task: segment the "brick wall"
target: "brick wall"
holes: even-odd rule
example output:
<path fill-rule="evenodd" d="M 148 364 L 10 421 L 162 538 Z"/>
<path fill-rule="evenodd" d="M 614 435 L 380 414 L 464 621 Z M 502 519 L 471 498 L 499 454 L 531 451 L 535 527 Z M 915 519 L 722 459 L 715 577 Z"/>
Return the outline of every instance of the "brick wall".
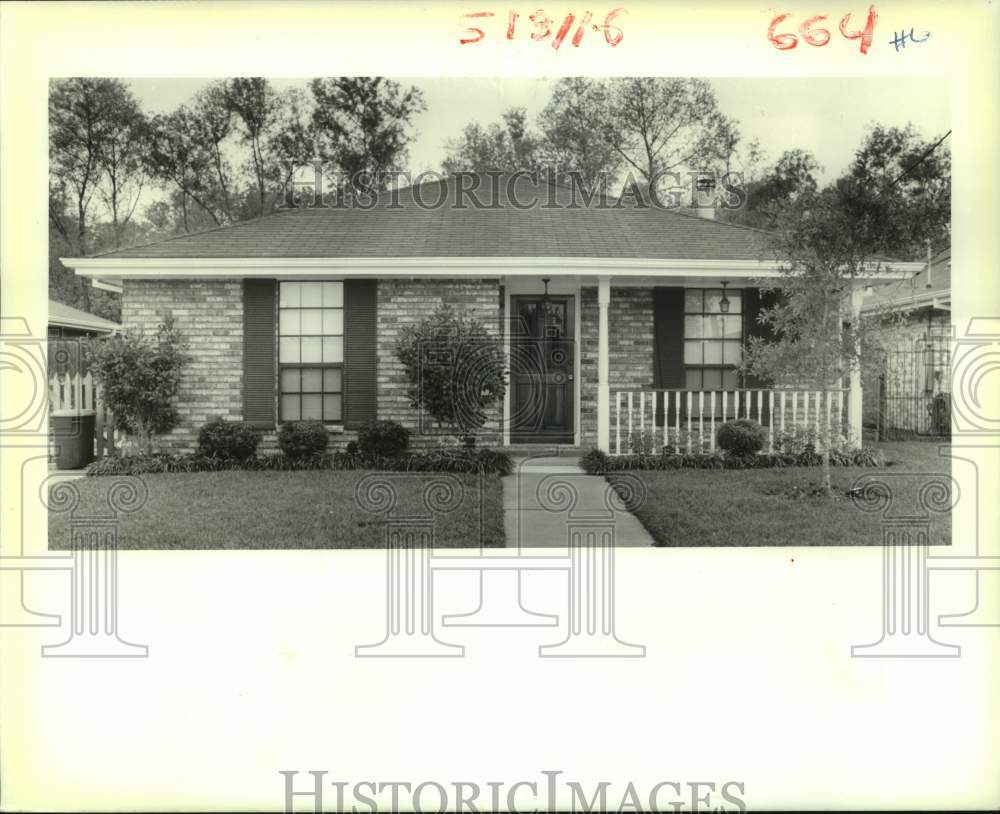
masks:
<path fill-rule="evenodd" d="M 177 401 L 181 422 L 170 434 L 157 440 L 159 447 L 165 451 L 188 452 L 195 449 L 198 429 L 210 418 L 218 416 L 237 421 L 242 418 L 242 289 L 240 280 L 124 280 L 122 301 L 122 321 L 126 327 L 152 336 L 166 316 L 171 315 L 189 346 L 190 361 L 183 371 Z"/>
<path fill-rule="evenodd" d="M 379 418 L 396 420 L 411 430 L 411 443 L 415 446 L 436 444 L 435 438 L 424 431 L 434 426 L 428 417 L 421 418 L 418 412 L 410 406 L 407 396 L 407 381 L 405 373 L 395 354 L 396 343 L 404 328 L 419 322 L 442 303 L 453 306 L 464 313 L 474 316 L 484 323 L 491 335 L 498 335 L 500 330 L 499 305 L 499 284 L 497 280 L 380 280 L 378 286 L 378 358 L 377 391 Z M 481 444 L 495 445 L 500 442 L 500 406 L 495 419 L 488 421 L 480 436 Z"/>
<path fill-rule="evenodd" d="M 611 410 L 614 411 L 614 390 L 651 389 L 653 384 L 654 341 L 654 319 L 652 289 L 648 287 L 638 288 L 611 286 L 609 312 L 609 382 L 612 395 Z M 597 287 L 583 287 L 581 291 L 581 335 L 579 339 L 581 351 L 581 376 L 580 435 L 581 445 L 587 447 L 597 445 L 598 313 Z"/>

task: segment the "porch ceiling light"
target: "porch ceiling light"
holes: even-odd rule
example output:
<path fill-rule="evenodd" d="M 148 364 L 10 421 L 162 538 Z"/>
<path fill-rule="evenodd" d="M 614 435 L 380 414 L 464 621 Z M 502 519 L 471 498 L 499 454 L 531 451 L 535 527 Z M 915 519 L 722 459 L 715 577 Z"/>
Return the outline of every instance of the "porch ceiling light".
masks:
<path fill-rule="evenodd" d="M 723 281 L 722 285 L 723 287 L 723 294 L 719 304 L 721 312 L 725 314 L 729 312 L 730 306 L 730 302 L 726 295 L 726 288 L 728 284 L 728 281 Z"/>

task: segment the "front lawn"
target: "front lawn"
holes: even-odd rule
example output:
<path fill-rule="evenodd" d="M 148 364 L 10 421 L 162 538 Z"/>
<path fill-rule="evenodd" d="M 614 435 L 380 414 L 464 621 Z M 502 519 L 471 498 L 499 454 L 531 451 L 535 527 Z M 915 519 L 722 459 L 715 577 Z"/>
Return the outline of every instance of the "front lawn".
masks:
<path fill-rule="evenodd" d="M 927 480 L 925 475 L 950 472 L 950 461 L 938 455 L 939 444 L 926 442 L 898 442 L 878 444 L 888 458 L 886 468 L 833 467 L 832 481 L 836 495 L 833 500 L 810 494 L 810 486 L 821 482 L 820 467 L 746 470 L 699 470 L 637 471 L 608 474 L 609 482 L 633 476 L 641 477 L 647 488 L 646 500 L 634 512 L 659 546 L 852 545 L 876 545 L 882 543 L 881 515 L 862 512 L 846 493 L 859 477 L 892 472 L 893 513 L 916 509 L 919 488 Z M 931 516 L 931 544 L 950 544 L 951 535 L 950 514 Z"/>
<path fill-rule="evenodd" d="M 359 505 L 354 488 L 370 471 L 336 471 L 262 472 L 228 471 L 220 472 L 145 475 L 140 478 L 148 488 L 148 502 L 134 513 L 120 515 L 117 540 L 121 549 L 249 549 L 384 548 L 384 514 L 369 513 Z M 436 512 L 435 547 L 502 547 L 504 543 L 501 484 L 498 476 L 381 473 L 399 495 L 393 515 L 428 515 L 423 491 L 430 482 L 443 479 L 460 482 L 465 495 L 452 511 Z M 90 477 L 72 481 L 82 497 L 75 514 L 109 514 L 106 498 L 109 486 L 120 478 Z M 49 549 L 69 548 L 67 514 L 49 513 Z"/>

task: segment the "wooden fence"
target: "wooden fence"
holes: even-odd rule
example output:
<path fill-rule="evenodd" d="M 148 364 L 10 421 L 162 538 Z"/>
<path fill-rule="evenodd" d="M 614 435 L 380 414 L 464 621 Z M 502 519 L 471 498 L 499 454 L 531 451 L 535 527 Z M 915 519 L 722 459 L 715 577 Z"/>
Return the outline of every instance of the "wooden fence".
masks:
<path fill-rule="evenodd" d="M 50 414 L 58 412 L 63 414 L 74 413 L 81 414 L 87 411 L 93 411 L 95 415 L 95 458 L 100 458 L 117 454 L 116 442 L 120 440 L 120 434 L 115 430 L 113 413 L 105 407 L 100 397 L 100 390 L 90 372 L 82 373 L 78 368 L 75 372 L 51 373 L 48 381 Z"/>

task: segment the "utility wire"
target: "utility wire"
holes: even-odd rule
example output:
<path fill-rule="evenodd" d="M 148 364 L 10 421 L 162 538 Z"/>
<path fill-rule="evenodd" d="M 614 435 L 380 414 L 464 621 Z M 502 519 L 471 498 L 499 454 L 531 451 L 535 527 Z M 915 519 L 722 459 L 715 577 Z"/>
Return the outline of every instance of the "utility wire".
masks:
<path fill-rule="evenodd" d="M 946 138 L 953 132 L 949 130 L 936 142 L 923 153 L 916 161 L 897 176 L 889 185 L 890 188 L 894 186 L 903 178 L 923 162 L 937 147 L 941 145 Z"/>

